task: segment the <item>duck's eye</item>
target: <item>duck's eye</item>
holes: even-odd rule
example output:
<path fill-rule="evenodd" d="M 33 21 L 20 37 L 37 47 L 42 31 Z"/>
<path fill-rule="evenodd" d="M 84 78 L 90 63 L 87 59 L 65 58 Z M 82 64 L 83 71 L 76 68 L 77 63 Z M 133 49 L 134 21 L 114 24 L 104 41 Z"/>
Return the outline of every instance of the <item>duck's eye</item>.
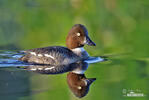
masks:
<path fill-rule="evenodd" d="M 83 88 L 80 86 L 76 87 L 80 90 Z"/>
<path fill-rule="evenodd" d="M 81 35 L 78 31 L 77 36 L 79 37 Z"/>

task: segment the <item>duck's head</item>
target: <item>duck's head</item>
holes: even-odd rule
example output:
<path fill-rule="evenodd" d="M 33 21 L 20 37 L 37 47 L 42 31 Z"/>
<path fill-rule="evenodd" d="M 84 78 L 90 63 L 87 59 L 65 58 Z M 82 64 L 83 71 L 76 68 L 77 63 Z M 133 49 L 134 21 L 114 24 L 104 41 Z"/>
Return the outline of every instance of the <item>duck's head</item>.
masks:
<path fill-rule="evenodd" d="M 91 46 L 95 46 L 96 44 L 89 38 L 88 33 L 88 32 L 85 26 L 80 24 L 75 24 L 69 32 L 67 37 L 66 40 L 66 44 L 69 49 L 74 49 L 75 48 L 82 47 L 86 44 Z"/>

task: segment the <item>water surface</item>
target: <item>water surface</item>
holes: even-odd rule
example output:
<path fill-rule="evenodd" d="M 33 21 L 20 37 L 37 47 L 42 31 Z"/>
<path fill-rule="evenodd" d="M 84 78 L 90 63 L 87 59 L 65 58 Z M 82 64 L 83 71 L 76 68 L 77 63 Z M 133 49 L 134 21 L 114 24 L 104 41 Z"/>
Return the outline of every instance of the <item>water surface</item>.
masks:
<path fill-rule="evenodd" d="M 135 99 L 146 100 L 148 97 L 148 75 L 147 70 L 148 70 L 147 66 L 148 60 L 146 59 L 133 59 L 135 58 L 130 59 L 130 55 L 122 54 L 124 55 L 121 54 L 117 55 L 106 55 L 106 56 L 108 60 L 106 61 L 102 61 L 101 63 L 101 59 L 97 58 L 95 60 L 91 61 L 85 61 L 89 63 L 90 63 L 85 73 L 86 77 L 92 78 L 96 78 L 96 81 L 90 86 L 90 90 L 86 96 L 81 99 L 88 100 L 93 99 L 97 100 L 99 98 L 108 99 L 112 98 L 117 100 L 121 99 Z M 45 100 L 48 100 L 52 98 L 55 99 L 60 100 L 61 98 L 76 100 L 77 98 L 69 88 L 67 84 L 67 79 L 66 77 L 68 73 L 67 69 L 63 74 L 56 74 L 46 73 L 42 71 L 40 71 L 42 66 L 38 67 L 38 71 L 36 70 L 29 70 L 28 66 L 32 67 L 30 69 L 36 68 L 34 66 L 17 60 L 17 59 L 23 55 L 19 52 L 17 51 L 1 51 L 0 54 L 0 81 L 1 79 L 0 86 L 0 97 L 5 100 L 21 100 L 28 99 L 32 100 L 40 98 L 45 98 Z M 137 94 L 143 94 L 143 96 L 136 96 L 134 98 L 132 94 L 130 97 L 128 95 L 132 92 Z M 94 63 L 97 62 L 99 63 Z"/>

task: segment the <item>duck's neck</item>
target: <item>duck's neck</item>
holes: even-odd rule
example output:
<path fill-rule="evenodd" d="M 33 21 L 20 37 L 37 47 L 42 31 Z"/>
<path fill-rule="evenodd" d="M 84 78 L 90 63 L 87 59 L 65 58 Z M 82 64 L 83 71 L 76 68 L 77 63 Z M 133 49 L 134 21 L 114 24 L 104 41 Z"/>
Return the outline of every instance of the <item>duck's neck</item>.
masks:
<path fill-rule="evenodd" d="M 87 58 L 89 55 L 85 50 L 83 47 L 79 47 L 77 48 L 71 49 L 75 54 L 83 58 Z"/>
<path fill-rule="evenodd" d="M 86 50 L 82 47 L 78 47 L 78 48 L 71 49 L 73 52 L 77 54 L 78 53 L 84 52 Z"/>

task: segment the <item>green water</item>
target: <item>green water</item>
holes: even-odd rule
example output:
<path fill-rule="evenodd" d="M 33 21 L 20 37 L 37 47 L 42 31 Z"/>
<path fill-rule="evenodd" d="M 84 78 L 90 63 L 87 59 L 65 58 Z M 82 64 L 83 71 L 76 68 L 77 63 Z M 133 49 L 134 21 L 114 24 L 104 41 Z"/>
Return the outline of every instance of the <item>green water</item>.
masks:
<path fill-rule="evenodd" d="M 148 78 L 149 72 L 149 64 L 148 60 L 149 52 L 148 54 L 149 48 L 148 44 L 149 42 L 149 11 L 149 4 L 148 0 L 87 0 L 26 0 L 0 0 L 0 50 L 22 50 L 41 47 L 57 45 L 65 46 L 65 39 L 69 30 L 74 24 L 79 23 L 84 24 L 87 28 L 89 32 L 89 35 L 94 42 L 98 45 L 95 47 L 84 46 L 91 56 L 108 56 L 109 60 L 105 62 L 95 63 L 97 64 L 91 64 L 88 69 L 85 73 L 87 77 L 95 77 L 98 79 L 91 85 L 88 95 L 81 99 L 84 100 L 149 100 Z M 56 75 L 45 75 L 37 74 L 15 68 L 0 68 L 0 99 L 5 100 L 78 100 L 70 91 L 67 85 L 66 80 L 66 74 Z M 124 90 L 138 92 L 142 93 L 146 96 L 138 97 L 131 97 L 125 96 Z"/>

